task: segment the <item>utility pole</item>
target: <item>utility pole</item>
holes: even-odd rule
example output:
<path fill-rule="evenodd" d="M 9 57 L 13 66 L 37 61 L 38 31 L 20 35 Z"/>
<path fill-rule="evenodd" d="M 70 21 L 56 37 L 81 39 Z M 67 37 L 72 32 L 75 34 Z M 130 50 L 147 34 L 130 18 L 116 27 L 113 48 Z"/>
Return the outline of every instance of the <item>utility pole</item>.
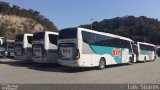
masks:
<path fill-rule="evenodd" d="M 91 22 L 95 19 L 90 19 L 91 23 L 91 31 L 93 28 L 92 23 L 94 22 Z"/>

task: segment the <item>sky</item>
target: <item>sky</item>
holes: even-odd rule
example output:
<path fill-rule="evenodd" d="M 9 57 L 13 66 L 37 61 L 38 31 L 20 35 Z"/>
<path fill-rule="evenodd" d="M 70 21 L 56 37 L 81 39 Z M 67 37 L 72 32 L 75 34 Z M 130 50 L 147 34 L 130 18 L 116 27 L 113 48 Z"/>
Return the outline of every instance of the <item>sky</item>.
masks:
<path fill-rule="evenodd" d="M 91 22 L 96 21 L 101 21 L 104 19 L 109 19 L 117 17 L 121 17 L 131 15 L 138 17 L 139 16 L 146 16 L 150 18 L 160 19 L 160 0 L 0 0 L 0 1 L 4 1 L 10 3 L 10 5 L 16 5 L 26 9 L 32 9 L 39 12 L 47 18 L 51 20 L 59 30 L 65 28 L 72 27 L 76 27 L 80 25 L 93 23 Z M 90 20 L 93 19 L 95 20 Z"/>

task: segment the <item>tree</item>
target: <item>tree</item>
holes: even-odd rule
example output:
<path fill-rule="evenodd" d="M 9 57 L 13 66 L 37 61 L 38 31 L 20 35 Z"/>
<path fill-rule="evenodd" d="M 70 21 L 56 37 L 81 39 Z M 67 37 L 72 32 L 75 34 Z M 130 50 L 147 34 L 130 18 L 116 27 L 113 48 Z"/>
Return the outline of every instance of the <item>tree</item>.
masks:
<path fill-rule="evenodd" d="M 10 10 L 10 8 L 9 3 L 4 2 L 0 1 L 0 13 L 2 13 L 7 14 Z"/>
<path fill-rule="evenodd" d="M 57 29 L 53 22 L 52 22 L 44 16 L 40 14 L 40 12 L 32 10 L 32 9 L 27 10 L 19 7 L 19 6 L 16 5 L 10 6 L 9 3 L 4 2 L 0 1 L 0 13 L 6 15 L 14 15 L 22 17 L 31 18 L 41 24 L 46 28 L 46 30 L 57 32 Z"/>
<path fill-rule="evenodd" d="M 148 18 L 145 16 L 136 17 L 132 16 L 125 16 L 123 17 L 118 17 L 111 19 L 105 19 L 100 22 L 96 22 L 92 23 L 93 27 L 93 31 L 94 30 L 102 32 L 105 32 L 119 35 L 133 39 L 135 41 L 147 42 L 155 44 L 160 44 L 160 22 L 156 19 L 152 18 Z M 90 29 L 90 24 L 86 24 L 88 25 L 80 25 L 80 27 L 82 27 Z"/>

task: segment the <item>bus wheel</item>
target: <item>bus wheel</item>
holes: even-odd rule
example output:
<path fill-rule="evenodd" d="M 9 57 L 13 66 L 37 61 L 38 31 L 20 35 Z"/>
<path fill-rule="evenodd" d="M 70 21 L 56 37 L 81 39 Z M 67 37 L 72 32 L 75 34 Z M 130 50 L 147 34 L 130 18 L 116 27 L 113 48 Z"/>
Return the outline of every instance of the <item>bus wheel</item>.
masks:
<path fill-rule="evenodd" d="M 144 64 L 146 61 L 146 57 L 144 57 Z"/>
<path fill-rule="evenodd" d="M 99 64 L 98 69 L 101 70 L 105 68 L 106 64 L 106 62 L 104 58 L 101 58 L 99 62 Z"/>
<path fill-rule="evenodd" d="M 155 56 L 153 61 L 156 61 L 156 56 Z"/>
<path fill-rule="evenodd" d="M 3 55 L 2 58 L 5 59 L 6 59 L 6 55 Z"/>
<path fill-rule="evenodd" d="M 132 58 L 130 56 L 128 63 L 128 65 L 132 65 Z"/>

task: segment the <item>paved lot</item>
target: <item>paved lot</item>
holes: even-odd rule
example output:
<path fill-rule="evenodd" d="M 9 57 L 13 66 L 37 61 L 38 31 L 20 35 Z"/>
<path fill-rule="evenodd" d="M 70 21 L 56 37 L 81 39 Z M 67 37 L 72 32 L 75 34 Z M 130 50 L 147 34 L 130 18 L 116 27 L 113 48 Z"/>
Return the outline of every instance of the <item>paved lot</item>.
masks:
<path fill-rule="evenodd" d="M 142 63 L 138 63 L 131 65 L 123 65 L 113 66 L 109 66 L 103 70 L 98 70 L 95 68 L 71 68 L 58 65 L 46 64 L 38 64 L 31 62 L 27 62 L 17 61 L 10 59 L 0 59 L 1 60 L 0 67 L 0 83 L 20 84 L 129 84 L 160 84 L 160 60 L 157 60 L 153 62 Z"/>

